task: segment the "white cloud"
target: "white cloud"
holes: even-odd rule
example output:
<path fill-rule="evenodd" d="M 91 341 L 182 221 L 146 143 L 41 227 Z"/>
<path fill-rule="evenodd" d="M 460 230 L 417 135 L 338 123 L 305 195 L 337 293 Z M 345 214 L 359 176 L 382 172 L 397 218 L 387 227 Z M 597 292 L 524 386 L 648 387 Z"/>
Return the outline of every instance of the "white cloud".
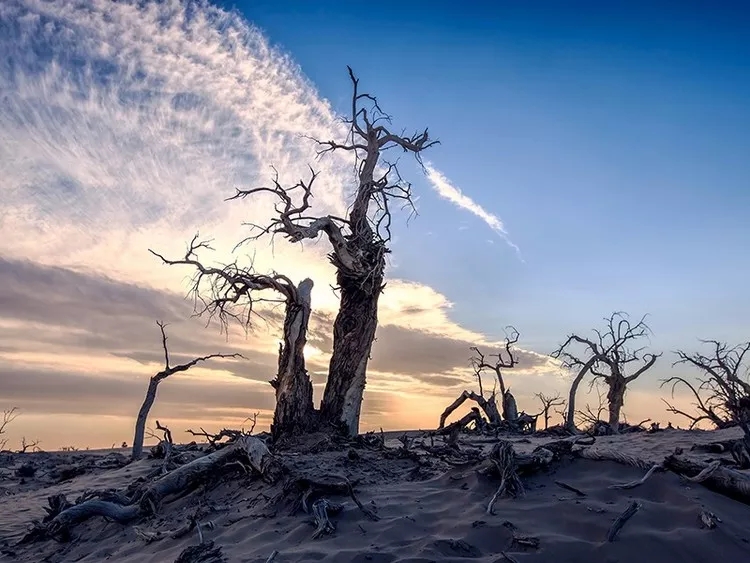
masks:
<path fill-rule="evenodd" d="M 466 195 L 458 188 L 453 185 L 445 175 L 438 170 L 430 163 L 425 163 L 425 168 L 427 172 L 427 177 L 435 191 L 443 198 L 478 217 L 484 222 L 494 231 L 505 240 L 508 245 L 512 248 L 520 255 L 520 250 L 518 246 L 511 241 L 503 223 L 499 217 L 489 212 Z M 464 230 L 462 225 L 458 230 Z"/>

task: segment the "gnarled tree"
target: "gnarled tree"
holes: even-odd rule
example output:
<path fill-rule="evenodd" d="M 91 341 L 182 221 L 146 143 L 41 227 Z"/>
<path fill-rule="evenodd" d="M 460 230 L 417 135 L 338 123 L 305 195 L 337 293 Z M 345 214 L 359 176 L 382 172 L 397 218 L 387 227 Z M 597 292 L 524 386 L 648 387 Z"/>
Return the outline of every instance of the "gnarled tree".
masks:
<path fill-rule="evenodd" d="M 257 240 L 265 236 L 280 234 L 292 242 L 316 239 L 322 233 L 331 245 L 330 260 L 337 272 L 337 281 L 340 297 L 340 308 L 333 325 L 333 347 L 328 377 L 319 414 L 320 423 L 352 435 L 358 432 L 361 407 L 366 380 L 366 370 L 377 325 L 378 299 L 384 287 L 385 256 L 389 252 L 391 207 L 396 199 L 404 206 L 411 206 L 411 186 L 403 181 L 395 164 L 385 160 L 385 153 L 391 149 L 399 149 L 412 154 L 421 162 L 421 153 L 438 142 L 430 139 L 427 129 L 410 136 L 395 134 L 390 129 L 390 117 L 382 112 L 375 97 L 359 91 L 359 81 L 349 67 L 353 90 L 350 115 L 345 120 L 349 127 L 349 133 L 343 141 L 313 139 L 319 147 L 319 155 L 334 151 L 345 151 L 353 156 L 356 166 L 357 182 L 347 216 L 312 216 L 311 203 L 317 174 L 311 169 L 311 178 L 291 186 L 282 186 L 277 173 L 272 185 L 237 191 L 230 199 L 242 199 L 263 193 L 273 194 L 278 200 L 275 217 L 266 225 L 254 225 L 248 240 Z M 248 290 L 238 294 L 236 288 L 230 288 L 235 302 L 249 298 Z M 293 300 L 282 292 L 289 308 L 298 298 L 296 287 Z M 286 279 L 284 284 L 288 294 L 295 287 Z M 284 340 L 287 347 L 292 338 L 285 333 Z M 293 365 L 300 366 L 302 358 L 298 358 Z M 210 275 L 222 277 L 219 272 Z M 281 422 L 275 421 L 278 430 Z"/>
<path fill-rule="evenodd" d="M 514 327 L 506 327 L 510 330 L 506 335 L 504 349 L 496 354 L 486 355 L 476 347 L 470 347 L 474 354 L 469 360 L 478 383 L 479 395 L 473 391 L 464 390 L 454 402 L 449 405 L 441 415 L 439 424 L 439 428 L 443 428 L 448 417 L 467 400 L 475 401 L 485 414 L 490 424 L 499 425 L 503 419 L 514 422 L 518 417 L 515 401 L 510 393 L 506 388 L 502 370 L 511 369 L 517 365 L 518 360 L 512 348 L 518 341 L 520 334 Z M 491 371 L 495 377 L 495 384 L 489 396 L 485 396 L 482 375 L 487 371 Z M 496 401 L 498 384 L 500 389 L 503 414 L 501 415 Z"/>
<path fill-rule="evenodd" d="M 255 303 L 280 299 L 286 307 L 283 334 L 283 342 L 279 345 L 278 374 L 269 382 L 276 392 L 276 406 L 271 430 L 274 436 L 303 433 L 317 425 L 317 415 L 314 408 L 312 383 L 306 370 L 304 352 L 311 307 L 312 280 L 306 279 L 296 285 L 287 277 L 279 274 L 265 275 L 255 273 L 251 268 L 240 268 L 235 263 L 219 267 L 206 267 L 199 261 L 198 250 L 210 248 L 207 242 L 199 242 L 197 236 L 192 239 L 184 258 L 176 260 L 170 260 L 153 251 L 166 265 L 191 265 L 196 272 L 193 278 L 191 292 L 195 299 L 197 313 L 218 319 L 224 327 L 232 318 L 247 326 L 251 320 Z M 270 292 L 277 297 L 264 299 L 263 295 Z"/>
<path fill-rule="evenodd" d="M 669 412 L 689 418 L 691 429 L 703 421 L 708 421 L 718 428 L 725 428 L 740 425 L 748 435 L 747 425 L 750 421 L 750 363 L 744 359 L 750 350 L 750 342 L 731 347 L 726 343 L 714 340 L 700 341 L 706 345 L 710 345 L 712 349 L 710 354 L 695 353 L 689 354 L 683 351 L 675 352 L 679 358 L 673 365 L 689 365 L 702 372 L 697 381 L 697 386 L 681 376 L 673 376 L 663 381 L 662 386 L 671 384 L 673 395 L 676 386 L 684 386 L 691 392 L 695 400 L 694 405 L 698 412 L 691 414 L 678 409 L 665 400 Z"/>
<path fill-rule="evenodd" d="M 145 398 L 137 416 L 135 427 L 133 444 L 131 456 L 133 460 L 139 460 L 142 454 L 145 430 L 148 415 L 155 401 L 158 387 L 161 382 L 173 374 L 186 371 L 199 363 L 216 358 L 235 358 L 241 356 L 238 354 L 212 354 L 196 358 L 187 363 L 174 366 L 170 366 L 170 361 L 164 322 L 156 321 L 161 331 L 165 363 L 165 368 L 150 378 Z"/>
<path fill-rule="evenodd" d="M 632 343 L 648 337 L 650 330 L 645 321 L 645 316 L 636 324 L 631 323 L 626 313 L 616 312 L 605 320 L 606 326 L 604 330 L 594 329 L 595 338 L 585 338 L 573 333 L 551 356 L 561 359 L 564 367 L 579 370 L 571 386 L 568 402 L 568 415 L 566 421 L 569 430 L 575 431 L 575 397 L 578 386 L 588 373 L 603 380 L 608 388 L 608 424 L 613 432 L 619 432 L 620 411 L 623 405 L 627 386 L 653 366 L 661 354 L 643 353 L 644 348 L 631 348 Z M 633 363 L 639 366 L 629 375 L 625 374 Z"/>

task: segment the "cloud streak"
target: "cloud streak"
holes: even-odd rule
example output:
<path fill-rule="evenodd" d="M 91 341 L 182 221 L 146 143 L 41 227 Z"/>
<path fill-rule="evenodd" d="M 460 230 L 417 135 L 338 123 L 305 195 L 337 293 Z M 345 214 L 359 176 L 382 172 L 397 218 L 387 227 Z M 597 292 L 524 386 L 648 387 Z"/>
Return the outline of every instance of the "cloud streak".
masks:
<path fill-rule="evenodd" d="M 516 244 L 512 242 L 506 229 L 501 219 L 496 215 L 489 212 L 469 197 L 463 193 L 460 189 L 453 185 L 447 177 L 430 163 L 425 163 L 425 168 L 427 173 L 427 177 L 432 187 L 439 196 L 449 201 L 458 207 L 471 213 L 480 219 L 501 237 L 520 256 L 520 249 Z"/>

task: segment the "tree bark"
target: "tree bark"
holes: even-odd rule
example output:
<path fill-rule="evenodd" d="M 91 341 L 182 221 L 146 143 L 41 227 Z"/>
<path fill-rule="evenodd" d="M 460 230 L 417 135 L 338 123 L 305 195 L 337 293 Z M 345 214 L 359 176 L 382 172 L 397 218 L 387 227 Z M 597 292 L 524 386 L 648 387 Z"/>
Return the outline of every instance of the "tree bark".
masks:
<path fill-rule="evenodd" d="M 297 286 L 296 299 L 287 302 L 283 339 L 279 352 L 279 365 L 277 377 L 269 383 L 276 389 L 276 406 L 270 432 L 276 438 L 285 434 L 292 435 L 312 431 L 316 425 L 316 415 L 313 403 L 313 386 L 305 366 L 304 350 L 311 309 L 311 292 L 313 285 L 312 279 L 305 279 Z"/>
<path fill-rule="evenodd" d="M 155 401 L 158 385 L 162 380 L 157 375 L 150 378 L 148 389 L 144 400 L 137 416 L 131 456 L 132 460 L 138 460 L 142 456 L 145 428 L 149 412 Z"/>
<path fill-rule="evenodd" d="M 608 379 L 609 389 L 607 397 L 608 401 L 609 419 L 608 423 L 613 433 L 619 433 L 619 428 L 620 412 L 624 402 L 624 397 L 626 389 L 626 382 L 625 378 L 618 374 L 614 374 Z"/>
<path fill-rule="evenodd" d="M 339 270 L 338 281 L 341 293 L 340 308 L 334 323 L 333 348 L 328 378 L 321 406 L 321 420 L 351 436 L 358 434 L 362 400 L 366 381 L 366 370 L 377 326 L 377 306 L 383 283 L 384 256 L 379 245 L 371 245 L 370 251 L 374 265 L 366 279 L 347 276 L 344 271 Z"/>

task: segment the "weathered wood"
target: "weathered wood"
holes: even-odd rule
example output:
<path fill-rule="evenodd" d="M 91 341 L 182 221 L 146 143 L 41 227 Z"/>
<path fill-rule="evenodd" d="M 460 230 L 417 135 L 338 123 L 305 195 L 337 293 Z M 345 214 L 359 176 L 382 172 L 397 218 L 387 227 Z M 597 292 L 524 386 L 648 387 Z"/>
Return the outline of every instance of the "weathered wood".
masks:
<path fill-rule="evenodd" d="M 120 523 L 127 523 L 140 517 L 154 513 L 163 499 L 170 495 L 185 491 L 215 472 L 223 465 L 241 458 L 247 461 L 252 469 L 270 483 L 277 483 L 284 471 L 284 467 L 270 452 L 262 441 L 252 436 L 243 436 L 233 443 L 213 453 L 194 460 L 170 472 L 149 484 L 135 494 L 126 506 L 119 501 L 92 499 L 66 508 L 54 516 L 44 527 L 50 537 L 66 536 L 68 530 L 77 524 L 96 516 L 104 516 Z"/>
<path fill-rule="evenodd" d="M 642 478 L 637 480 L 621 484 L 614 484 L 607 487 L 610 489 L 629 489 L 634 488 L 643 484 L 657 471 L 665 469 L 664 468 L 663 464 L 654 464 Z"/>
<path fill-rule="evenodd" d="M 339 271 L 337 279 L 340 290 L 340 308 L 333 327 L 333 350 L 329 366 L 329 373 L 321 405 L 320 415 L 322 421 L 350 436 L 358 434 L 361 407 L 366 380 L 366 371 L 377 326 L 377 314 L 379 297 L 382 290 L 385 261 L 382 247 L 366 248 L 365 256 L 369 257 L 370 264 L 368 275 L 353 277 L 345 271 Z"/>
<path fill-rule="evenodd" d="M 641 503 L 637 501 L 633 501 L 628 507 L 615 521 L 609 530 L 607 536 L 607 542 L 613 542 L 621 529 L 641 508 Z"/>
<path fill-rule="evenodd" d="M 750 476 L 719 465 L 714 466 L 694 461 L 675 455 L 670 455 L 665 460 L 665 467 L 670 470 L 681 475 L 694 478 L 707 470 L 711 472 L 700 482 L 709 489 L 744 503 L 750 505 Z"/>
<path fill-rule="evenodd" d="M 459 397 L 444 410 L 440 417 L 438 429 L 444 428 L 446 419 L 467 400 L 474 401 L 484 412 L 491 424 L 500 424 L 502 420 L 496 403 L 494 394 L 487 399 L 473 391 L 464 390 Z"/>
<path fill-rule="evenodd" d="M 313 387 L 305 365 L 304 350 L 311 311 L 311 293 L 313 286 L 312 280 L 308 278 L 299 283 L 296 289 L 287 300 L 283 334 L 283 342 L 279 347 L 278 372 L 274 380 L 270 382 L 276 392 L 276 404 L 271 431 L 272 435 L 277 439 L 284 435 L 294 435 L 314 431 L 317 425 L 315 410 L 313 404 Z"/>
<path fill-rule="evenodd" d="M 339 513 L 343 508 L 343 504 L 334 503 L 325 499 L 319 499 L 313 503 L 311 510 L 316 523 L 316 529 L 311 539 L 317 539 L 324 535 L 332 534 L 335 530 L 334 524 L 330 521 L 329 514 L 332 515 Z"/>

